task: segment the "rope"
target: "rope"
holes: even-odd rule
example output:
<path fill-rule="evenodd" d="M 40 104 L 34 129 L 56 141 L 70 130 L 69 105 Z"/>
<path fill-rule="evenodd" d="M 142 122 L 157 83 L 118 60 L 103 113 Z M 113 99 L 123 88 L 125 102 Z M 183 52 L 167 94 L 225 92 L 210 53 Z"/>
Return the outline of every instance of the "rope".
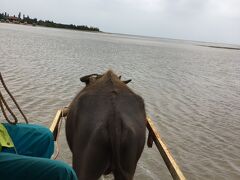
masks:
<path fill-rule="evenodd" d="M 3 114 L 7 121 L 11 124 L 16 124 L 18 121 L 17 117 L 15 115 L 11 110 L 4 98 L 0 90 L 0 103 L 1 109 L 3 113 Z M 4 88 L 8 94 L 11 98 L 14 103 L 19 111 L 23 117 L 26 123 L 28 124 L 28 121 L 26 117 L 18 104 L 13 96 L 8 89 L 5 83 L 1 74 L 1 71 L 0 73 L 0 80 Z M 5 106 L 8 111 L 12 116 L 14 118 L 14 122 L 10 121 L 4 109 L 3 105 Z"/>
<path fill-rule="evenodd" d="M 1 110 L 4 116 L 8 123 L 13 124 L 17 124 L 18 120 L 14 113 L 13 113 L 7 104 L 0 91 L 0 104 Z M 8 117 L 6 113 L 3 105 L 5 105 L 5 106 L 8 111 L 12 116 L 14 119 L 13 123 Z"/>

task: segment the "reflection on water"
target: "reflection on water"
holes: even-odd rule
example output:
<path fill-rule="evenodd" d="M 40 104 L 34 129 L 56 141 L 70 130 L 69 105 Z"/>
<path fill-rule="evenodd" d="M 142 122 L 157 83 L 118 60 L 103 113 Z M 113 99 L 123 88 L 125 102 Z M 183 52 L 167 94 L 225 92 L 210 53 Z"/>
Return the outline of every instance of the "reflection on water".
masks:
<path fill-rule="evenodd" d="M 29 27 L 18 25 L 0 24 L 0 69 L 8 86 L 31 121 L 40 124 L 49 125 L 58 109 L 68 104 L 83 85 L 79 80 L 80 76 L 92 73 L 101 73 L 112 68 L 117 74 L 122 75 L 125 79 L 130 78 L 134 80 L 128 85 L 144 98 L 148 114 L 155 122 L 169 148 L 188 179 L 240 179 L 240 137 L 240 57 L 240 50 L 217 49 L 193 45 L 194 42 L 173 41 L 161 39 L 105 34 L 98 34 L 65 30 L 36 27 Z M 142 180 L 156 180 L 161 179 L 165 180 L 172 179 L 156 149 L 150 149 L 146 147 L 138 165 L 135 179 Z M 63 127 L 61 134 L 61 150 L 60 159 L 71 162 L 71 154 L 66 144 Z"/>

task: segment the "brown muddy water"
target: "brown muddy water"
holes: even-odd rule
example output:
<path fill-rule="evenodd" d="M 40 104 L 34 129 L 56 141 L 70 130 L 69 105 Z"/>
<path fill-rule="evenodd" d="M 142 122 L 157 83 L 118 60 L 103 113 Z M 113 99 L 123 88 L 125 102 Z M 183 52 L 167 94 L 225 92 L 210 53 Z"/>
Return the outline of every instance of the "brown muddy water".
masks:
<path fill-rule="evenodd" d="M 225 179 L 236 180 L 240 179 L 240 51 L 231 49 L 224 49 L 205 47 L 212 45 L 207 43 L 183 41 L 110 34 L 81 32 L 77 31 L 36 27 L 0 23 L 0 69 L 9 88 L 32 123 L 49 125 L 58 109 L 68 104 L 84 85 L 78 80 L 82 76 L 91 73 L 102 73 L 109 69 L 113 69 L 117 74 L 122 75 L 123 79 L 131 78 L 130 87 L 144 98 L 148 115 L 153 119 L 174 157 L 188 180 L 221 180 Z M 135 179 L 140 180 L 170 180 L 171 177 L 165 165 L 156 148 L 150 149 L 145 147 L 144 152 L 138 164 Z M 66 143 L 63 126 L 61 133 L 61 151 L 59 159 L 71 163 L 71 154 Z M 1 113 L 0 115 L 1 121 L 4 121 Z"/>

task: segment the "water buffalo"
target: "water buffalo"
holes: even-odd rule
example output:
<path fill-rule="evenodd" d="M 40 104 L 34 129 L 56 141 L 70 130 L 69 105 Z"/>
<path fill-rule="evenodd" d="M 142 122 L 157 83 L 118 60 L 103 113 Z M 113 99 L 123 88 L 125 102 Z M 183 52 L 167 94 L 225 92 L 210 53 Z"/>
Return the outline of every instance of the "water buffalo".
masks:
<path fill-rule="evenodd" d="M 108 71 L 102 75 L 94 74 L 82 77 L 81 81 L 86 83 L 86 86 L 79 92 L 70 105 L 70 109 L 66 121 L 66 135 L 68 144 L 72 152 L 73 167 L 79 179 L 80 180 L 97 180 L 102 174 L 108 174 L 112 172 L 116 180 L 132 180 L 135 172 L 136 166 L 144 147 L 146 130 L 146 114 L 143 99 L 132 91 L 126 84 L 128 81 L 123 81 L 111 71 Z"/>

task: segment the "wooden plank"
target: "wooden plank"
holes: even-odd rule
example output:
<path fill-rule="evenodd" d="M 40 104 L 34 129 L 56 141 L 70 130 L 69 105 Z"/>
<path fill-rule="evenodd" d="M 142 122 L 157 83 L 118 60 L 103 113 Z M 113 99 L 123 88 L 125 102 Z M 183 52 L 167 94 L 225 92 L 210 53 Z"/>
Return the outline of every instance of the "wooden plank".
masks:
<path fill-rule="evenodd" d="M 51 129 L 49 130 L 53 133 L 61 117 L 62 111 L 60 110 L 58 110 L 55 116 L 55 118 L 54 118 L 52 123 L 49 129 Z"/>
<path fill-rule="evenodd" d="M 186 180 L 186 179 L 183 174 L 173 157 L 170 152 L 160 135 L 153 123 L 151 119 L 148 116 L 147 118 L 147 127 L 149 131 L 151 137 L 148 138 L 148 145 L 152 146 L 151 145 L 151 140 L 153 140 L 157 147 L 166 165 L 174 180 Z"/>
<path fill-rule="evenodd" d="M 53 133 L 54 139 L 55 141 L 56 139 L 56 137 L 58 133 L 58 125 L 61 118 L 67 116 L 68 110 L 68 109 L 66 106 L 65 108 L 58 110 L 49 129 L 51 129 L 49 130 Z"/>

